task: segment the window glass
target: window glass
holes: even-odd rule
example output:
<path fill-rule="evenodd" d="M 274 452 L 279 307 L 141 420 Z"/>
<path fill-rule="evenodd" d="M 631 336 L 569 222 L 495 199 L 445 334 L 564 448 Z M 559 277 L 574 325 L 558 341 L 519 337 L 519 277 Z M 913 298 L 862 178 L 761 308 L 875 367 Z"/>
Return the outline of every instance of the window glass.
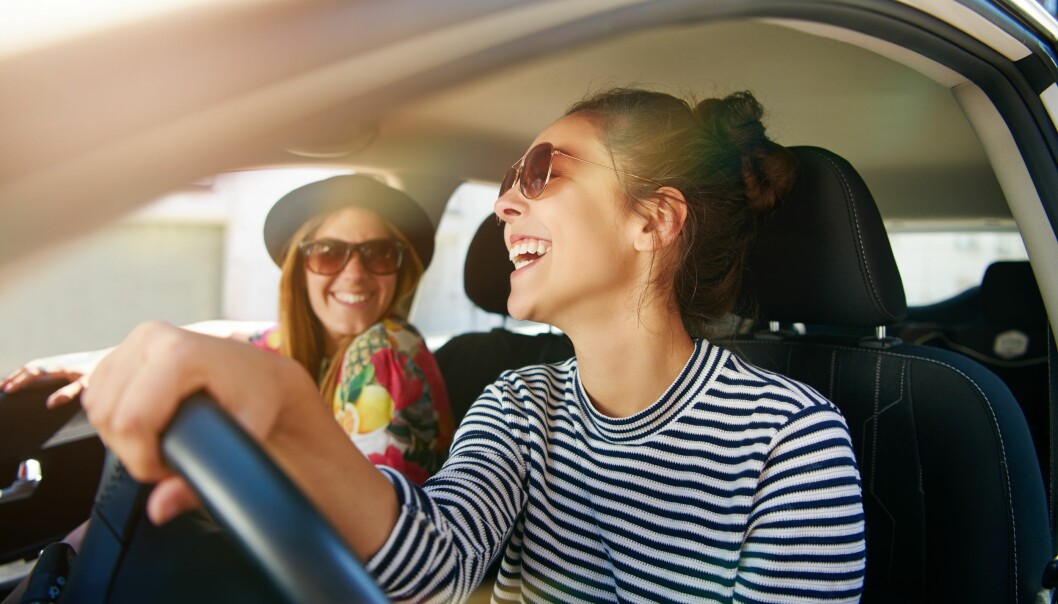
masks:
<path fill-rule="evenodd" d="M 341 172 L 332 168 L 291 168 L 224 173 L 194 184 L 154 202 L 119 221 L 30 258 L 14 270 L 0 290 L 0 316 L 4 317 L 5 346 L 0 347 L 0 376 L 34 358 L 109 347 L 121 341 L 136 324 L 150 320 L 164 320 L 178 325 L 216 319 L 275 321 L 279 271 L 266 252 L 261 235 L 265 215 L 277 198 L 299 186 Z"/>
<path fill-rule="evenodd" d="M 463 283 L 463 271 L 468 247 L 481 222 L 492 215 L 498 184 L 464 183 L 454 192 L 438 224 L 434 257 L 420 284 L 409 320 L 425 335 L 429 347 L 435 350 L 452 336 L 462 333 L 487 331 L 501 325 L 508 329 L 525 333 L 536 333 L 550 330 L 549 326 L 536 323 L 515 320 L 481 310 L 466 296 Z"/>
<path fill-rule="evenodd" d="M 1026 260 L 1027 254 L 1021 237 L 1014 227 L 999 229 L 986 229 L 936 230 L 890 228 L 889 235 L 893 250 L 902 278 L 908 306 L 921 306 L 944 300 L 980 283 L 988 265 L 999 260 Z"/>
<path fill-rule="evenodd" d="M 5 374 L 33 358 L 106 347 L 118 343 L 137 323 L 157 319 L 179 324 L 219 317 L 224 225 L 215 222 L 127 220 L 49 251 L 20 268 L 0 292 L 0 316 L 4 316 L 4 346 L 0 348 L 0 374 Z"/>

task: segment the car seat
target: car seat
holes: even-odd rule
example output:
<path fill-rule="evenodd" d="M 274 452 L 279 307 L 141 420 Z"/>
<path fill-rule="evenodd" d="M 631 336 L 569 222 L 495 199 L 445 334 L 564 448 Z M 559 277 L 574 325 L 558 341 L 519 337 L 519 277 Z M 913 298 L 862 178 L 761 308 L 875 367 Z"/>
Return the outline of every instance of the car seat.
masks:
<path fill-rule="evenodd" d="M 434 353 L 445 381 L 454 418 L 457 426 L 470 406 L 488 385 L 494 382 L 503 371 L 534 364 L 564 361 L 574 355 L 572 344 L 564 334 L 549 333 L 532 335 L 516 333 L 500 327 L 485 333 L 470 333 L 453 337 Z M 503 237 L 503 228 L 491 214 L 480 225 L 469 247 L 464 267 L 464 287 L 467 295 L 475 305 L 486 311 L 507 317 L 507 302 L 510 292 L 510 274 L 513 269 Z"/>
<path fill-rule="evenodd" d="M 903 288 L 879 211 L 863 180 L 847 161 L 828 151 L 813 147 L 794 147 L 800 173 L 793 192 L 763 229 L 747 261 L 740 310 L 753 310 L 766 329 L 718 342 L 759 366 L 782 373 L 813 386 L 840 408 L 848 423 L 861 473 L 867 534 L 867 566 L 863 602 L 1033 602 L 1041 588 L 1041 577 L 1052 553 L 1045 489 L 1026 421 L 1011 391 L 997 376 L 964 355 L 886 337 L 886 326 L 900 321 L 906 310 Z M 804 335 L 782 329 L 783 325 L 797 322 L 833 327 L 836 334 L 869 327 L 876 334 L 865 338 L 814 332 Z"/>

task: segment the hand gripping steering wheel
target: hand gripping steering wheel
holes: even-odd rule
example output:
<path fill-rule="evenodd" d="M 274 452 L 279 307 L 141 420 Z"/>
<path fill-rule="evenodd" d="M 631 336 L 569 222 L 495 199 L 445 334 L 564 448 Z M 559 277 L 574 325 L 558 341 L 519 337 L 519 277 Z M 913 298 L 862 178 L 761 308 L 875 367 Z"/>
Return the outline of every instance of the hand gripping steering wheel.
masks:
<path fill-rule="evenodd" d="M 169 466 L 186 479 L 217 522 L 230 531 L 243 550 L 273 583 L 288 602 L 335 603 L 362 602 L 385 604 L 387 599 L 334 529 L 252 438 L 204 394 L 197 394 L 183 402 L 162 439 L 162 453 Z M 64 604 L 105 603 L 137 522 L 147 522 L 143 508 L 149 487 L 134 482 L 117 462 L 107 464 L 82 548 L 60 602 Z"/>

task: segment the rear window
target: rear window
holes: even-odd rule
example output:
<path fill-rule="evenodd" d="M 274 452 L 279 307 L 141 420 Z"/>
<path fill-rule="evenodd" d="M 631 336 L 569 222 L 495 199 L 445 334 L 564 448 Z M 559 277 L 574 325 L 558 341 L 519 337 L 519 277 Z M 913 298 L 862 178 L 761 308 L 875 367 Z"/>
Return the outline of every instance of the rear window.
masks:
<path fill-rule="evenodd" d="M 998 260 L 1024 260 L 1028 258 L 1022 239 L 1014 225 L 989 228 L 964 228 L 960 229 L 889 227 L 889 235 L 895 258 L 899 268 L 909 306 L 920 306 L 942 301 L 980 283 L 988 265 Z"/>
<path fill-rule="evenodd" d="M 454 192 L 438 224 L 436 239 L 435 256 L 420 285 L 411 312 L 410 321 L 425 335 L 429 347 L 435 350 L 452 336 L 467 332 L 483 332 L 499 326 L 525 333 L 537 333 L 550 330 L 549 326 L 532 322 L 518 321 L 481 310 L 465 295 L 463 273 L 467 250 L 475 233 L 483 221 L 492 216 L 498 185 L 494 184 L 464 183 Z"/>

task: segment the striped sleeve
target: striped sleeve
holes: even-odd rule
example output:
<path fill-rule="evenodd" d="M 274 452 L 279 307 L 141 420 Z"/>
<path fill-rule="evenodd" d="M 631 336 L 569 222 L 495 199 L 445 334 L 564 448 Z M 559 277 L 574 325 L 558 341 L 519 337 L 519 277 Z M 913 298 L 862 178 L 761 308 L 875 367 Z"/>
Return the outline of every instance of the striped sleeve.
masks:
<path fill-rule="evenodd" d="M 437 602 L 462 601 L 473 591 L 502 547 L 525 503 L 525 422 L 516 409 L 504 403 L 501 389 L 494 385 L 488 387 L 464 418 L 457 433 L 448 462 L 420 489 L 398 473 L 382 468 L 396 489 L 400 508 L 398 521 L 388 540 L 366 565 L 392 601 Z"/>
<path fill-rule="evenodd" d="M 859 602 L 865 568 L 864 522 L 859 477 L 846 424 L 840 414 L 828 404 L 807 406 L 795 415 L 776 434 L 761 475 L 740 557 L 734 601 L 752 603 L 775 602 Z"/>

